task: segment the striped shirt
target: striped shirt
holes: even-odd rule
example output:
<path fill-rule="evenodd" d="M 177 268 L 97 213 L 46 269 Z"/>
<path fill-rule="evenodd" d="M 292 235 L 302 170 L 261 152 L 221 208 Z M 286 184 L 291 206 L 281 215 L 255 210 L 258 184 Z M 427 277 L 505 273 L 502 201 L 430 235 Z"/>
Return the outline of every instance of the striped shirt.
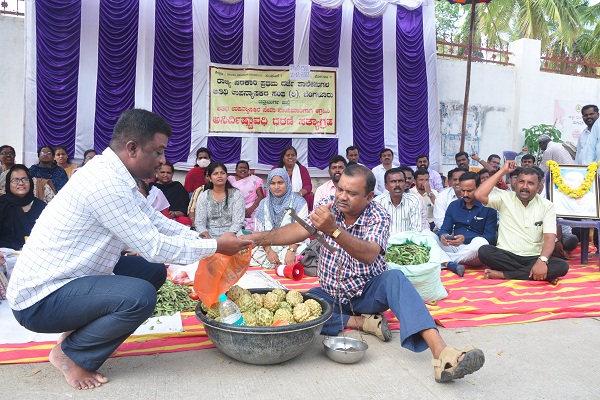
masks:
<path fill-rule="evenodd" d="M 346 226 L 343 215 L 334 203 L 331 209 L 334 214 L 338 227 L 365 241 L 378 243 L 382 250 L 372 264 L 365 264 L 352 257 L 343 249 L 329 235 L 323 235 L 328 243 L 334 247 L 338 248 L 337 252 L 331 253 L 324 246 L 320 246 L 320 254 L 318 274 L 319 282 L 324 291 L 333 297 L 341 297 L 343 303 L 348 304 L 349 300 L 361 295 L 364 287 L 368 282 L 388 269 L 385 260 L 385 251 L 389 234 L 390 217 L 379 203 L 371 201 L 353 225 Z M 314 206 L 316 208 L 327 203 L 327 198 Z M 309 215 L 305 220 L 308 224 L 312 226 Z"/>
<path fill-rule="evenodd" d="M 397 207 L 393 204 L 389 193 L 385 193 L 374 198 L 374 201 L 380 203 L 390 216 L 390 234 L 392 235 L 399 232 L 407 232 L 405 231 L 419 232 L 423 229 L 422 222 L 423 206 L 421 201 L 414 193 L 404 193 Z"/>
<path fill-rule="evenodd" d="M 487 207 L 496 209 L 499 214 L 499 223 L 497 247 L 521 256 L 537 256 L 541 254 L 543 239 L 543 234 L 550 233 L 556 234 L 556 213 L 553 203 L 537 194 L 525 207 L 514 192 L 500 191 L 493 191 L 489 194 Z"/>
<path fill-rule="evenodd" d="M 216 239 L 199 240 L 197 233 L 185 226 L 167 218 L 152 208 L 138 190 L 135 180 L 120 159 L 111 149 L 107 148 L 102 155 L 96 156 L 74 175 L 46 208 L 37 221 L 17 261 L 9 283 L 7 296 L 11 309 L 22 310 L 36 303 L 74 279 L 85 276 L 110 275 L 121 254 L 122 249 L 127 246 L 151 262 L 187 264 L 195 262 L 214 253 L 216 249 Z"/>

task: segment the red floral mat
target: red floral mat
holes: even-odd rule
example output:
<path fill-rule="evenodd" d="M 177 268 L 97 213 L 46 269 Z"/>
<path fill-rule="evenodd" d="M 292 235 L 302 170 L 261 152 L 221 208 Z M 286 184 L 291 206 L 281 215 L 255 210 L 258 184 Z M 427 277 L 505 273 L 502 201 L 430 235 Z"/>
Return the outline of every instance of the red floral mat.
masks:
<path fill-rule="evenodd" d="M 600 316 L 600 273 L 598 269 L 598 257 L 590 258 L 588 265 L 579 264 L 579 253 L 573 252 L 574 259 L 568 261 L 571 267 L 568 275 L 555 286 L 543 282 L 483 280 L 483 269 L 468 269 L 464 277 L 460 278 L 448 271 L 442 271 L 442 281 L 449 292 L 449 297 L 428 306 L 431 314 L 440 326 L 451 328 L 521 323 L 555 319 Z M 183 332 L 169 334 L 137 336 L 131 337 L 119 347 L 114 356 L 131 356 L 205 349 L 214 347 L 194 313 L 182 313 Z M 0 364 L 43 362 L 47 361 L 50 350 L 55 346 L 55 342 L 34 342 L 19 344 L 0 344 Z M 315 277 L 304 277 L 300 282 L 276 276 L 273 271 L 265 271 L 270 275 L 281 282 L 290 289 L 305 291 L 318 285 Z M 399 330 L 399 323 L 391 312 L 385 312 L 392 330 Z"/>

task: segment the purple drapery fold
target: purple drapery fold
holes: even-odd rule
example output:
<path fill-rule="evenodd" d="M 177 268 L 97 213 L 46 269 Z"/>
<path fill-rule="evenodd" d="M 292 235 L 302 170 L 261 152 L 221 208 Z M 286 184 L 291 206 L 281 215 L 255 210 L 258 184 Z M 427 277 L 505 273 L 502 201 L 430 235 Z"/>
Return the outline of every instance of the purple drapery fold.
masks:
<path fill-rule="evenodd" d="M 162 116 L 171 126 L 173 133 L 166 151 L 166 158 L 172 162 L 187 161 L 191 143 L 191 132 L 193 73 L 193 37 L 192 2 L 184 0 L 156 0 L 156 7 L 155 24 L 156 28 L 153 75 L 153 111 Z"/>
<path fill-rule="evenodd" d="M 210 0 L 208 6 L 208 25 L 210 56 L 211 62 L 225 64 L 242 64 L 243 41 L 244 3 L 245 2 L 241 1 L 235 4 L 228 4 L 218 0 Z M 207 146 L 213 154 L 213 159 L 226 163 L 235 163 L 240 159 L 242 139 L 238 137 L 214 137 L 208 136 Z"/>
<path fill-rule="evenodd" d="M 293 63 L 295 16 L 296 0 L 260 0 L 259 5 L 259 38 L 258 61 L 259 65 L 274 66 L 287 66 Z M 275 139 L 267 138 L 258 138 L 258 162 L 263 164 L 274 165 L 279 162 L 279 155 L 284 148 L 292 144 L 292 139 L 280 138 Z"/>
<path fill-rule="evenodd" d="M 397 5 L 396 57 L 397 69 L 397 101 L 398 107 L 397 116 L 399 157 L 400 164 L 414 165 L 417 157 L 422 154 L 429 154 L 428 101 L 428 91 L 424 45 L 422 7 L 413 10 L 409 10 Z"/>
<path fill-rule="evenodd" d="M 342 7 L 331 9 L 324 8 L 316 3 L 312 3 L 311 10 L 309 41 L 309 65 L 316 66 L 339 67 L 339 53 L 341 33 L 342 13 Z M 314 139 L 308 139 L 308 166 L 324 169 L 328 167 L 328 162 L 330 158 L 338 153 L 338 139 L 316 138 Z"/>
<path fill-rule="evenodd" d="M 36 28 L 37 120 L 37 141 L 38 147 L 42 145 L 64 145 L 70 157 L 74 155 L 76 132 L 79 60 L 81 17 L 80 0 L 64 0 L 58 1 L 49 0 L 41 2 L 36 2 Z"/>
<path fill-rule="evenodd" d="M 361 162 L 371 168 L 379 164 L 379 151 L 385 147 L 384 132 L 384 96 L 383 73 L 383 28 L 382 17 L 371 18 L 364 15 L 355 7 L 353 17 L 351 63 L 352 69 L 352 95 L 354 143 L 360 150 Z"/>
<path fill-rule="evenodd" d="M 136 60 L 137 54 L 139 10 L 139 0 L 123 0 L 118 2 L 102 0 L 100 4 L 99 15 L 98 72 L 96 98 L 96 109 L 94 127 L 94 147 L 96 151 L 100 152 L 107 148 L 112 135 L 113 129 L 121 113 L 134 107 L 135 101 Z"/>

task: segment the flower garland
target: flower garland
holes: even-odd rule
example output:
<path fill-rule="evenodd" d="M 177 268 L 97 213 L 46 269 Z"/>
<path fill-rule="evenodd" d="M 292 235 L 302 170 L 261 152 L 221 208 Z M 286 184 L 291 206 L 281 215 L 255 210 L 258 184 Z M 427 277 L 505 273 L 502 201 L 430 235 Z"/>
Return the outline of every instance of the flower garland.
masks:
<path fill-rule="evenodd" d="M 585 178 L 579 188 L 575 189 L 564 183 L 558 163 L 550 159 L 546 164 L 549 166 L 552 176 L 554 184 L 556 184 L 560 192 L 572 198 L 578 199 L 584 196 L 591 189 L 593 181 L 596 176 L 598 168 L 598 163 L 594 162 L 588 165 Z"/>

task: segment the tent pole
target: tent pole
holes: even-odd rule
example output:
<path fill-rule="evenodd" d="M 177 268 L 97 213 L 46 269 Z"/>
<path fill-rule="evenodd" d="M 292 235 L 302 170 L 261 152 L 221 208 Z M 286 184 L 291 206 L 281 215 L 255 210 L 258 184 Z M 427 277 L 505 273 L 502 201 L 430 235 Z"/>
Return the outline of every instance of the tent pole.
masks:
<path fill-rule="evenodd" d="M 466 81 L 463 112 L 461 133 L 460 148 L 460 152 L 464 151 L 466 133 L 467 115 L 469 98 L 470 86 L 471 69 L 472 55 L 472 51 L 474 36 L 475 24 L 474 26 L 475 16 L 475 11 L 476 1 L 472 0 L 471 7 L 470 29 L 468 45 L 467 51 L 468 51 L 467 67 L 466 76 Z"/>

